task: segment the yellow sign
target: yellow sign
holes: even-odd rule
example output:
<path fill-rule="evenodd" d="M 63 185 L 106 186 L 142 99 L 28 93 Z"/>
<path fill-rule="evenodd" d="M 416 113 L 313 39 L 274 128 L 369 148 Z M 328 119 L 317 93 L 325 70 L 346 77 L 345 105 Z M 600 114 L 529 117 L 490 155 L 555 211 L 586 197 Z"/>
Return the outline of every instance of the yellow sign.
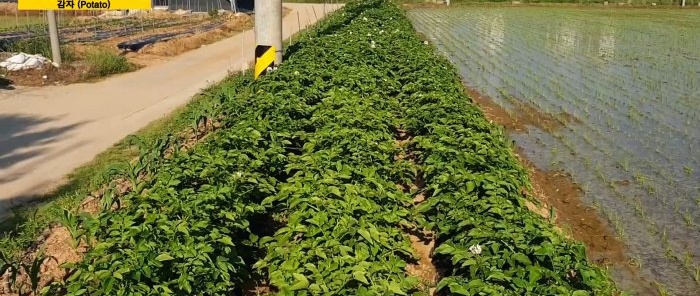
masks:
<path fill-rule="evenodd" d="M 255 51 L 256 60 L 254 74 L 254 79 L 258 79 L 261 75 L 266 73 L 268 68 L 270 68 L 274 66 L 276 55 L 275 46 L 257 45 Z"/>
<path fill-rule="evenodd" d="M 116 10 L 139 9 L 152 9 L 152 0 L 18 0 L 18 10 Z"/>

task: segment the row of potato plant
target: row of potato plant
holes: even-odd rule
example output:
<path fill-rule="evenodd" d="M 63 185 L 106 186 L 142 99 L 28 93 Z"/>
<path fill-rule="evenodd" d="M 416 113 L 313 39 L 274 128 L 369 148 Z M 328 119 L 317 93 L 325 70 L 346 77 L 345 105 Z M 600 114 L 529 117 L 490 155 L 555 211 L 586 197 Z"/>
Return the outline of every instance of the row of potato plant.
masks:
<path fill-rule="evenodd" d="M 344 61 L 328 57 L 336 65 L 336 74 L 322 67 L 310 68 L 312 59 L 323 66 L 316 40 L 345 26 L 374 3 L 357 3 L 348 6 L 309 35 L 286 64 L 259 82 L 238 90 L 236 94 L 222 92 L 223 128 L 187 153 L 167 149 L 167 140 L 157 149 L 146 150 L 135 165 L 128 165 L 124 174 L 129 177 L 133 189 L 118 199 L 109 191 L 103 199 L 103 209 L 95 218 L 88 215 L 66 219 L 76 238 L 85 240 L 91 247 L 82 262 L 72 265 L 73 273 L 64 288 L 68 294 L 108 295 L 115 294 L 183 294 L 200 293 L 218 295 L 238 290 L 250 279 L 250 268 L 264 246 L 271 254 L 257 265 L 271 276 L 271 283 L 283 293 L 346 294 L 402 294 L 415 286 L 416 280 L 405 276 L 405 259 L 414 256 L 409 244 L 398 227 L 408 213 L 404 208 L 410 203 L 410 197 L 402 193 L 389 178 L 408 174 L 407 167 L 394 164 L 393 128 L 397 102 L 389 104 L 377 95 L 369 96 L 376 88 L 367 85 L 383 74 L 378 72 L 372 79 L 362 74 L 381 65 L 347 68 L 347 74 L 359 79 L 347 81 L 347 91 L 339 84 Z M 283 198 L 286 209 L 273 213 L 282 218 L 270 223 L 272 217 L 265 207 Z M 273 224 L 287 224 L 270 237 L 260 240 L 257 235 L 266 233 Z M 308 248 L 325 242 L 326 249 Z M 337 225 L 346 225 L 347 234 L 338 230 Z M 348 122 L 337 122 L 344 112 Z M 333 236 L 321 235 L 331 230 L 335 231 Z M 293 247 L 284 243 L 295 240 Z M 114 210 L 114 203 L 119 203 L 119 210 Z M 328 262 L 317 262 L 325 256 Z"/>
<path fill-rule="evenodd" d="M 291 162 L 289 168 L 297 171 L 298 184 L 270 200 L 286 202 L 286 207 L 295 217 L 293 225 L 283 230 L 268 247 L 268 256 L 258 265 L 270 268 L 273 285 L 287 287 L 294 285 L 315 294 L 378 294 L 386 282 L 369 281 L 370 289 L 347 290 L 364 281 L 365 267 L 360 267 L 362 277 L 353 283 L 352 278 L 361 264 L 351 260 L 344 270 L 337 258 L 325 259 L 314 252 L 336 248 L 333 235 L 334 229 L 344 236 L 347 225 L 327 216 L 341 217 L 348 212 L 347 205 L 315 185 L 320 179 L 331 183 L 334 175 L 343 168 L 337 161 L 344 159 L 372 161 L 380 169 L 392 165 L 364 153 L 373 147 L 367 140 L 376 131 L 388 138 L 374 138 L 374 143 L 391 143 L 389 131 L 398 129 L 404 121 L 410 132 L 417 136 L 414 142 L 433 198 L 420 207 L 418 221 L 437 232 L 439 247 L 436 251 L 440 266 L 452 271 L 439 285 L 443 292 L 455 294 L 475 294 L 481 292 L 516 294 L 565 294 L 614 293 L 614 287 L 602 270 L 587 263 L 583 246 L 567 240 L 543 220 L 526 209 L 522 190 L 528 187 L 526 173 L 518 164 L 504 136 L 489 123 L 465 95 L 451 66 L 435 56 L 431 49 L 423 45 L 399 10 L 386 2 L 374 1 L 375 7 L 365 10 L 347 26 L 314 41 L 317 46 L 305 49 L 313 52 L 314 61 L 301 76 L 319 77 L 329 91 L 319 110 L 329 110 L 331 121 L 323 114 L 314 113 L 326 126 L 312 127 L 308 143 L 315 143 L 316 137 L 330 138 L 322 148 L 314 145 L 305 149 L 298 167 Z M 387 117 L 382 106 L 373 106 L 372 111 L 356 107 L 356 94 L 366 97 L 401 103 L 394 116 L 397 120 L 393 126 L 372 120 L 371 112 Z M 401 216 L 387 214 L 388 226 L 406 223 Z M 411 292 L 415 282 L 408 278 L 401 290 L 388 290 L 397 293 Z M 395 202 L 383 200 L 380 205 L 389 213 L 393 213 Z M 361 138 L 346 134 L 348 128 L 364 130 Z M 359 211 L 363 219 L 372 219 L 375 213 Z M 405 174 L 392 176 L 391 181 L 406 181 Z M 404 174 L 408 165 L 394 162 Z M 308 169 L 319 167 L 319 173 L 308 175 Z M 356 227 L 361 231 L 364 225 L 361 220 Z M 358 246 L 350 234 L 350 245 Z M 336 90 L 341 92 L 342 101 L 338 101 Z M 408 199 L 398 213 L 404 213 Z M 328 75 L 334 77 L 328 86 Z M 314 279 L 306 282 L 307 274 Z M 323 129 L 330 123 L 331 130 Z M 345 211 L 334 211 L 337 206 Z M 386 195 L 402 194 L 396 191 Z M 341 286 L 333 290 L 333 284 Z"/>
<path fill-rule="evenodd" d="M 304 101 L 314 95 L 303 89 L 300 97 L 284 91 L 290 87 L 281 80 L 284 72 L 292 71 L 295 66 L 291 63 L 256 84 L 245 78 L 209 91 L 208 95 L 217 97 L 220 104 L 214 104 L 201 115 L 221 120 L 221 127 L 189 150 L 181 149 L 184 143 L 172 143 L 173 137 L 167 137 L 155 144 L 149 143 L 135 163 L 125 165 L 121 172 L 130 183 L 131 190 L 120 196 L 112 186 L 101 199 L 101 210 L 95 215 L 82 214 L 76 217 L 67 210 L 64 221 L 77 241 L 88 245 L 83 261 L 67 265 L 71 274 L 63 284 L 56 284 L 44 290 L 45 294 L 92 295 L 225 295 L 242 292 L 254 277 L 253 264 L 261 257 L 260 236 L 270 234 L 277 224 L 261 201 L 277 192 L 280 182 L 286 181 L 288 174 L 285 170 L 290 155 L 298 144 L 293 134 L 303 128 L 312 110 Z M 326 20 L 323 27 L 342 25 L 352 14 L 335 14 Z M 321 34 L 321 30 L 307 34 L 306 39 Z M 196 117 L 195 126 L 206 120 Z"/>
<path fill-rule="evenodd" d="M 607 293 L 614 289 L 602 271 L 587 264 L 583 248 L 568 241 L 523 206 L 522 189 L 528 186 L 526 176 L 503 137 L 464 96 L 452 67 L 421 42 L 400 10 L 385 0 L 351 2 L 290 47 L 286 63 L 257 82 L 211 92 L 221 100 L 208 114 L 222 114 L 222 127 L 185 153 L 165 140 L 143 151 L 139 161 L 127 167 L 132 190 L 120 197 L 105 193 L 102 209 L 96 216 L 65 217 L 73 235 L 91 245 L 83 261 L 72 266 L 72 275 L 62 289 L 70 295 L 227 295 L 241 292 L 254 276 L 267 278 L 274 291 L 284 295 L 391 295 L 422 294 L 417 278 L 407 275 L 405 265 L 417 259 L 402 228 L 419 224 L 434 231 L 438 237 L 437 266 L 449 272 L 439 285 L 443 293 L 471 295 L 480 293 L 517 294 Z M 413 182 L 421 168 L 431 197 L 413 213 L 412 197 L 397 185 Z M 418 166 L 398 155 L 406 152 L 396 145 L 397 130 L 407 130 L 416 137 L 411 141 Z"/>
<path fill-rule="evenodd" d="M 372 11 L 379 9 L 377 0 L 351 4 L 340 14 L 353 15 L 341 26 L 334 26 L 327 34 L 315 37 L 286 62 L 284 71 L 280 70 L 269 78 L 288 82 L 285 92 L 303 94 L 311 107 L 311 116 L 294 136 L 295 141 L 303 144 L 295 154 L 290 156 L 287 171 L 292 175 L 276 194 L 264 200 L 287 218 L 287 224 L 271 236 L 264 239 L 267 256 L 255 265 L 269 276 L 270 282 L 283 295 L 404 295 L 417 291 L 418 279 L 406 275 L 405 266 L 416 257 L 401 227 L 408 224 L 412 199 L 396 185 L 399 180 L 409 180 L 412 173 L 410 163 L 394 160 L 400 151 L 395 142 L 395 132 L 399 127 L 400 104 L 394 94 L 400 92 L 400 85 L 386 78 L 391 71 L 383 57 L 388 53 L 371 46 L 371 34 L 378 33 L 373 29 Z"/>
<path fill-rule="evenodd" d="M 438 285 L 438 291 L 453 295 L 609 295 L 617 293 L 613 283 L 604 271 L 588 262 L 583 245 L 566 238 L 541 217 L 526 208 L 524 191 L 530 188 L 527 173 L 514 156 L 511 143 L 500 128 L 495 127 L 466 95 L 456 70 L 443 58 L 439 57 L 414 34 L 408 34 L 401 39 L 389 40 L 404 52 L 409 52 L 404 63 L 410 66 L 400 73 L 402 88 L 417 90 L 400 99 L 407 129 L 414 137 L 411 144 L 422 171 L 425 184 L 424 192 L 430 197 L 416 208 L 418 224 L 435 232 L 437 237 L 434 261 L 438 267 L 448 271 Z M 411 25 L 398 9 L 390 5 L 385 7 L 383 18 L 398 20 L 395 26 L 408 31 Z"/>

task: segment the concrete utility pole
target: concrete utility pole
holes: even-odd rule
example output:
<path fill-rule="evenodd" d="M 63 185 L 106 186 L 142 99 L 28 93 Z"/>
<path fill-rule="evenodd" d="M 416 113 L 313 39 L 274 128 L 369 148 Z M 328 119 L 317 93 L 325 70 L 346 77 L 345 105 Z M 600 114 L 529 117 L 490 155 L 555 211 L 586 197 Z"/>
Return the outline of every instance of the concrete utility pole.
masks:
<path fill-rule="evenodd" d="M 47 10 L 47 17 L 49 28 L 49 35 L 52 54 L 52 61 L 58 66 L 60 66 L 62 61 L 61 60 L 60 46 L 59 41 L 57 24 L 55 12 L 54 10 Z"/>
<path fill-rule="evenodd" d="M 283 50 L 282 43 L 282 0 L 255 0 L 254 4 L 255 6 L 255 27 L 256 45 L 262 45 L 273 46 L 276 52 L 275 65 L 278 65 L 282 63 L 282 54 Z"/>

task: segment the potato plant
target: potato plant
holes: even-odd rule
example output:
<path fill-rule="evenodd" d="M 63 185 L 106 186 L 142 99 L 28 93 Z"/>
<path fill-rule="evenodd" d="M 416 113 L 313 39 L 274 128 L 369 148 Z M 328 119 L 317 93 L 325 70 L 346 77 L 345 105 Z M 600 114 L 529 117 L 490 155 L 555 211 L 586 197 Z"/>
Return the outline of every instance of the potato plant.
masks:
<path fill-rule="evenodd" d="M 91 247 L 83 261 L 71 266 L 73 273 L 62 288 L 69 295 L 238 295 L 253 281 L 268 282 L 273 293 L 286 295 L 427 295 L 417 278 L 407 273 L 406 266 L 418 259 L 404 228 L 430 228 L 438 237 L 436 264 L 448 273 L 438 286 L 441 293 L 457 295 L 495 294 L 610 294 L 615 288 L 603 272 L 587 263 L 582 245 L 568 241 L 524 207 L 521 189 L 528 186 L 527 178 L 499 129 L 488 123 L 461 89 L 454 69 L 420 40 L 401 10 L 387 1 L 371 0 L 351 2 L 310 31 L 288 50 L 286 63 L 257 81 L 211 92 L 220 102 L 210 116 L 221 118 L 221 127 L 187 152 L 158 145 L 141 153 L 142 173 L 124 172 L 135 185 L 121 198 L 118 210 L 107 206 L 96 216 L 71 216 L 73 232 L 84 234 Z M 412 183 L 422 173 L 431 197 L 415 209 L 412 195 L 400 187 Z M 407 148 L 396 145 L 399 130 L 414 135 Z M 412 152 L 414 160 L 399 156 Z"/>

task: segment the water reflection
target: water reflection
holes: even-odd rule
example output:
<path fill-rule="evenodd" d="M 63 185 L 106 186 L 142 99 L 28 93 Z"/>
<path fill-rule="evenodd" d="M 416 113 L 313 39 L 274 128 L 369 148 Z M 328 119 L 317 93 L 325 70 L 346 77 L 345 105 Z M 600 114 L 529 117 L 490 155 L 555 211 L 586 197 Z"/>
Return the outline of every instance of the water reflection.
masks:
<path fill-rule="evenodd" d="M 501 54 L 505 35 L 505 29 L 504 22 L 502 14 L 498 14 L 493 18 L 491 19 L 490 26 L 490 41 L 489 46 L 491 55 L 496 55 Z"/>

